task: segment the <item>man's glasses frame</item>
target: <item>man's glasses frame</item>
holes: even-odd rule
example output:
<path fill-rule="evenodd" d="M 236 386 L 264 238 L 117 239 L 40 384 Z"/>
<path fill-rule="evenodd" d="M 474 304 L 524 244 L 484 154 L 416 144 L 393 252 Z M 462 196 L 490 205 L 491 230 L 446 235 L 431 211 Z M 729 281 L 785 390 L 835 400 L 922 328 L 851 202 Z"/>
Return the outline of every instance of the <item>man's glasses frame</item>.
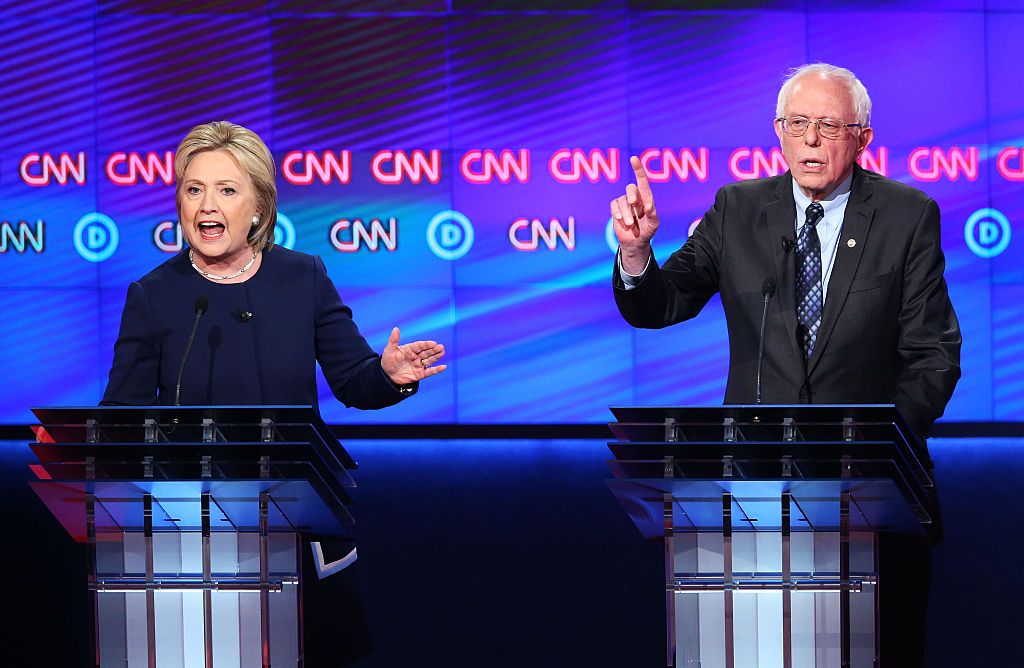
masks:
<path fill-rule="evenodd" d="M 829 118 L 812 119 L 802 116 L 793 116 L 775 118 L 776 122 L 781 124 L 782 131 L 790 136 L 799 137 L 803 136 L 811 125 L 815 125 L 818 134 L 829 139 L 838 139 L 842 134 L 844 129 L 851 128 L 863 128 L 862 123 L 846 123 L 840 120 Z"/>

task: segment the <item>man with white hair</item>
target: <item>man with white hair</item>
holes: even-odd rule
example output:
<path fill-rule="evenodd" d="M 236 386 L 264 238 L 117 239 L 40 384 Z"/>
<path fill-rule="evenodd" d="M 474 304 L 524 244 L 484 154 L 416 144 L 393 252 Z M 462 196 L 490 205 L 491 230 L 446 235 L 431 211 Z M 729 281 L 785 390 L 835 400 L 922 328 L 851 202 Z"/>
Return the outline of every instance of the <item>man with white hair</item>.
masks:
<path fill-rule="evenodd" d="M 725 402 L 738 404 L 769 403 L 869 404 L 894 402 L 916 432 L 927 437 L 934 421 L 941 416 L 960 375 L 961 331 L 944 282 L 939 209 L 932 199 L 922 192 L 858 167 L 857 159 L 872 140 L 871 105 L 866 89 L 850 70 L 819 63 L 796 68 L 780 89 L 774 127 L 790 170 L 780 176 L 731 184 L 719 189 L 714 202 L 684 246 L 658 267 L 650 243 L 660 223 L 647 175 L 638 158 L 630 158 L 638 181 L 610 203 L 620 248 L 613 274 L 615 300 L 624 318 L 635 327 L 661 328 L 696 316 L 714 293 L 720 293 L 729 331 L 730 361 Z M 911 559 L 907 576 L 893 564 L 883 539 L 882 575 L 897 572 L 882 589 L 883 665 L 919 665 L 920 641 L 913 630 L 885 633 L 892 623 L 924 618 L 921 609 L 907 617 L 897 603 L 920 606 L 927 596 L 927 550 L 897 550 Z M 764 298 L 771 299 L 764 327 L 763 368 L 757 373 Z M 918 589 L 892 593 L 907 578 L 916 582 Z"/>
<path fill-rule="evenodd" d="M 925 436 L 948 402 L 959 376 L 960 331 L 943 276 L 939 212 L 936 202 L 922 192 L 860 168 L 855 162 L 873 137 L 868 92 L 849 70 L 819 63 L 797 68 L 781 88 L 774 126 L 790 170 L 781 176 L 729 184 L 718 191 L 715 201 L 686 244 L 658 268 L 649 244 L 660 223 L 647 175 L 636 156 L 631 159 L 638 182 L 610 203 L 620 250 L 613 278 L 617 305 L 625 319 L 638 328 L 661 328 L 696 316 L 714 293 L 720 292 L 729 330 L 730 362 L 725 403 L 757 403 L 757 364 L 764 286 L 769 277 L 777 287 L 765 329 L 761 398 L 764 403 L 895 403 L 918 433 Z"/>

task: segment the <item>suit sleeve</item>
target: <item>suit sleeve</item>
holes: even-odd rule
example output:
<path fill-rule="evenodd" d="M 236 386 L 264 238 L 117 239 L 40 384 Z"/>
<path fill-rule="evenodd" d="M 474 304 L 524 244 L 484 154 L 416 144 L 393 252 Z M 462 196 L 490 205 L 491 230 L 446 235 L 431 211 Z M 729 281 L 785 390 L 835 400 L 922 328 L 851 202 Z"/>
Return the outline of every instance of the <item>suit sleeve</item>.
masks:
<path fill-rule="evenodd" d="M 626 321 L 638 328 L 659 329 L 695 317 L 719 289 L 722 243 L 722 229 L 726 208 L 726 189 L 722 188 L 717 193 L 714 205 L 705 215 L 683 247 L 678 250 L 659 268 L 656 261 L 650 262 L 646 273 L 634 288 L 626 290 L 619 273 L 617 257 L 613 278 L 613 284 L 616 303 Z"/>
<path fill-rule="evenodd" d="M 940 240 L 941 234 L 939 209 L 934 200 L 928 200 L 913 235 L 903 275 L 903 297 L 899 319 L 899 339 L 898 350 L 902 364 L 897 384 L 895 402 L 918 433 L 927 436 L 935 420 L 941 417 L 961 374 L 960 363 L 961 335 L 957 317 L 950 300 L 943 275 L 944 261 Z"/>
<path fill-rule="evenodd" d="M 352 318 L 351 309 L 343 303 L 320 258 L 316 256 L 314 275 L 316 296 L 315 333 L 316 357 L 334 395 L 347 406 L 363 409 L 376 409 L 393 405 L 414 393 L 419 385 L 414 385 L 413 392 L 402 393 L 390 380 L 382 369 L 380 356 L 373 351 L 359 332 Z"/>
<path fill-rule="evenodd" d="M 157 405 L 157 389 L 159 385 L 161 350 L 156 319 L 144 288 L 140 283 L 134 282 L 129 285 L 118 336 L 114 348 L 114 356 L 107 387 L 100 405 Z"/>

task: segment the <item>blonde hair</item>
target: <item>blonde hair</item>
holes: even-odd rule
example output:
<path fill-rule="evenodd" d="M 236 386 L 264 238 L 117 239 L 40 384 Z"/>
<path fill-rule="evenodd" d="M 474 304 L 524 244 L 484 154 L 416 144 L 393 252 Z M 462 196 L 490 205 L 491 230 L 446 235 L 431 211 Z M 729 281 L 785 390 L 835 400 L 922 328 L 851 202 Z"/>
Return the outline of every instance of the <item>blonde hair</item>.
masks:
<path fill-rule="evenodd" d="M 249 231 L 247 236 L 249 245 L 254 249 L 272 248 L 277 215 L 277 196 L 274 159 L 270 151 L 257 134 L 242 126 L 226 121 L 217 121 L 196 126 L 183 138 L 177 149 L 175 159 L 176 191 L 176 204 L 180 215 L 181 190 L 182 180 L 189 165 L 197 154 L 208 151 L 225 150 L 236 160 L 250 179 L 255 189 L 256 209 L 260 220 Z"/>

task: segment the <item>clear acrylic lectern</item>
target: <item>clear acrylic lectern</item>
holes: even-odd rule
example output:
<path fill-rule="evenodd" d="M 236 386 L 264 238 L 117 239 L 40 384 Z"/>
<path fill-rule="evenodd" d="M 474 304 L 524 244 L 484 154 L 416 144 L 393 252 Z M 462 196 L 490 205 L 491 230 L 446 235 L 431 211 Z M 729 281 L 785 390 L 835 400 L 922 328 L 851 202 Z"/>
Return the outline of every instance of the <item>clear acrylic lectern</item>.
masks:
<path fill-rule="evenodd" d="M 883 531 L 932 537 L 936 531 L 933 482 L 923 442 L 911 432 L 893 405 L 830 406 L 826 405 L 736 406 L 713 407 L 612 407 L 614 415 L 610 488 L 645 538 L 664 540 L 666 589 L 667 665 L 682 668 L 756 668 L 874 667 L 879 651 L 877 537 Z"/>
<path fill-rule="evenodd" d="M 205 666 L 302 666 L 301 538 L 349 538 L 352 521 L 347 488 L 355 486 L 350 473 L 357 466 L 311 406 L 218 407 L 126 407 L 36 408 L 35 479 L 32 488 L 74 539 L 88 545 L 88 586 L 93 595 L 95 656 L 88 665 L 126 667 Z"/>

